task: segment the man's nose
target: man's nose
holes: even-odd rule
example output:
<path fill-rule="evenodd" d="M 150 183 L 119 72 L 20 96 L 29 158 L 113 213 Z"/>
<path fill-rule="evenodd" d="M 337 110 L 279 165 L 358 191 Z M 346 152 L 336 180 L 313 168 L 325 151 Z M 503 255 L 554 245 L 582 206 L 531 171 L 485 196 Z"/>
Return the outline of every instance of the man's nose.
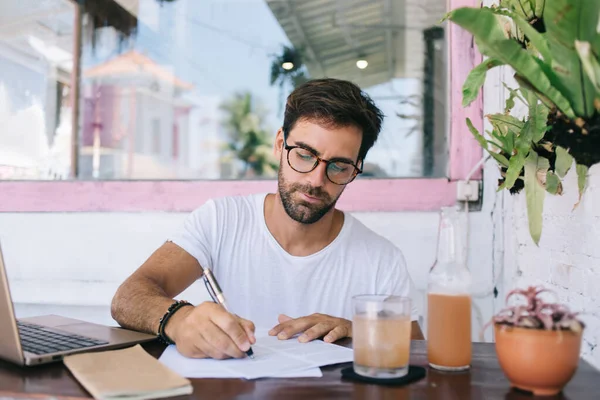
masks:
<path fill-rule="evenodd" d="M 313 187 L 321 187 L 325 185 L 327 179 L 326 175 L 327 163 L 322 161 L 321 160 L 314 170 L 307 174 L 308 175 L 308 179 L 310 183 Z"/>

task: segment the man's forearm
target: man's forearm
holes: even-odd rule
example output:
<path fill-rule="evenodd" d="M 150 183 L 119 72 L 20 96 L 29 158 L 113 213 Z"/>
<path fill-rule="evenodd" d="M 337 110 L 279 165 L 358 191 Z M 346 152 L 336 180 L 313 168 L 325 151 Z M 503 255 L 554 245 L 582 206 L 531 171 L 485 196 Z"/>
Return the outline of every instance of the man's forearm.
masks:
<path fill-rule="evenodd" d="M 128 329 L 155 334 L 157 333 L 160 319 L 173 302 L 166 294 L 160 286 L 150 279 L 142 277 L 137 277 L 124 282 L 119 288 L 112 301 L 111 310 L 112 317 L 123 327 Z"/>

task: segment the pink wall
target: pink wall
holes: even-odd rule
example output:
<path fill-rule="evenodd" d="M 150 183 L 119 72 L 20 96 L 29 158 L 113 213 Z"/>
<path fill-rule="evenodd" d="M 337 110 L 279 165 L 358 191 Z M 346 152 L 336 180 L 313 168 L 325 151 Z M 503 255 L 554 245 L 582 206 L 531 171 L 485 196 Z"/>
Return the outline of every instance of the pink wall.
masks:
<path fill-rule="evenodd" d="M 470 70 L 482 61 L 482 57 L 476 49 L 472 35 L 455 24 L 449 24 L 450 50 L 450 91 L 451 103 L 450 126 L 451 133 L 450 142 L 450 178 L 454 180 L 465 178 L 472 168 L 476 165 L 483 155 L 483 151 L 476 142 L 469 131 L 465 122 L 466 118 L 470 118 L 476 128 L 481 132 L 483 131 L 483 99 L 481 95 L 467 108 L 462 108 L 462 86 Z M 449 0 L 451 10 L 461 7 L 479 7 L 479 2 L 472 0 Z M 473 175 L 471 179 L 482 179 L 481 169 Z"/>
<path fill-rule="evenodd" d="M 140 211 L 163 211 L 184 212 L 192 210 L 211 198 L 232 195 L 242 195 L 265 192 L 274 192 L 277 188 L 276 181 L 263 180 L 261 181 L 122 181 L 82 182 L 72 181 L 27 183 L 29 182 L 4 182 L 0 184 L 2 191 L 0 195 L 0 212 L 11 212 L 18 211 L 35 212 Z M 435 210 L 442 206 L 454 204 L 456 187 L 454 183 L 444 179 L 358 179 L 347 187 L 338 204 L 340 208 L 349 211 Z"/>

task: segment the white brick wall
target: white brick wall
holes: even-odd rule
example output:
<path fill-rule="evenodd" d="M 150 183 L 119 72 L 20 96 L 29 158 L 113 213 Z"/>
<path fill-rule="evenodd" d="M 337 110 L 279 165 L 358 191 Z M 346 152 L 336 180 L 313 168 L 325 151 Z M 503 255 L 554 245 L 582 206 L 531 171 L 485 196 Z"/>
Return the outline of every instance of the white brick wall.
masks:
<path fill-rule="evenodd" d="M 510 254 L 505 259 L 504 294 L 514 287 L 524 287 L 530 284 L 540 284 L 555 291 L 560 301 L 566 303 L 572 310 L 581 312 L 586 326 L 581 356 L 600 369 L 600 285 L 600 166 L 594 166 L 590 171 L 589 186 L 579 206 L 572 210 L 577 201 L 577 187 L 575 171 L 571 171 L 565 181 L 565 194 L 561 196 L 547 196 L 545 203 L 542 236 L 539 247 L 534 244 L 530 237 L 527 224 L 525 198 L 524 194 L 516 196 L 505 195 L 505 244 L 505 254 Z"/>
<path fill-rule="evenodd" d="M 12 296 L 20 316 L 32 316 L 48 312 L 79 318 L 86 315 L 81 309 L 83 305 L 94 309 L 84 319 L 99 323 L 106 323 L 108 305 L 118 285 L 142 263 L 171 233 L 177 230 L 187 215 L 183 213 L 0 213 L 0 239 L 6 264 Z M 383 213 L 369 212 L 353 214 L 364 224 L 390 240 L 403 251 L 411 277 L 416 285 L 415 301 L 422 314 L 421 322 L 424 331 L 426 318 L 424 302 L 428 271 L 435 259 L 439 214 L 431 212 L 405 212 Z M 474 302 L 473 338 L 478 341 L 481 328 L 493 315 L 493 304 L 491 278 L 491 251 L 485 250 L 494 248 L 491 232 L 493 226 L 491 213 L 495 192 L 490 185 L 487 190 L 483 211 L 471 214 L 470 261 L 474 279 L 481 292 Z M 196 303 L 206 300 L 208 296 L 202 282 L 198 281 L 179 296 Z M 491 331 L 487 330 L 485 340 L 491 340 Z"/>
<path fill-rule="evenodd" d="M 495 312 L 503 308 L 505 295 L 512 289 L 525 287 L 530 284 L 542 285 L 555 291 L 560 302 L 565 302 L 573 311 L 580 311 L 586 326 L 582 351 L 582 356 L 600 370 L 600 165 L 590 168 L 588 188 L 580 204 L 573 210 L 578 198 L 577 177 L 573 166 L 563 183 L 565 193 L 561 196 L 547 195 L 544 205 L 544 214 L 542 236 L 539 247 L 534 244 L 529 233 L 524 192 L 514 197 L 504 190 L 497 203 L 501 205 L 504 222 L 502 240 L 498 238 L 499 232 L 495 231 L 493 260 L 498 261 L 493 263 L 494 275 L 502 277 L 498 280 L 499 295 L 494 304 Z M 490 71 L 484 87 L 484 114 L 502 112 L 506 96 L 502 81 L 513 87 L 517 87 L 511 69 L 502 67 Z M 486 171 L 484 182 L 487 191 L 490 186 L 497 187 L 498 172 L 496 167 L 493 174 Z M 526 110 L 517 106 L 516 115 L 522 115 Z M 496 272 L 497 267 L 503 268 L 501 272 Z"/>

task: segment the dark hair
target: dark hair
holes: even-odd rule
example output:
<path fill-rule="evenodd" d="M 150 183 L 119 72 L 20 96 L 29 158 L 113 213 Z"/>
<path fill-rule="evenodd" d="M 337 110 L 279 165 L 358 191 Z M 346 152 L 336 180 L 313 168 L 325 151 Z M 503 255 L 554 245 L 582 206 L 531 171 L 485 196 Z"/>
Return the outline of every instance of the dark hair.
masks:
<path fill-rule="evenodd" d="M 322 78 L 308 81 L 295 89 L 287 98 L 283 127 L 283 133 L 286 138 L 299 120 L 308 120 L 322 125 L 335 127 L 356 126 L 362 130 L 362 141 L 359 153 L 359 160 L 364 160 L 366 155 L 377 139 L 380 131 L 384 116 L 382 112 L 375 104 L 371 98 L 356 85 L 349 81 L 330 78 Z"/>

